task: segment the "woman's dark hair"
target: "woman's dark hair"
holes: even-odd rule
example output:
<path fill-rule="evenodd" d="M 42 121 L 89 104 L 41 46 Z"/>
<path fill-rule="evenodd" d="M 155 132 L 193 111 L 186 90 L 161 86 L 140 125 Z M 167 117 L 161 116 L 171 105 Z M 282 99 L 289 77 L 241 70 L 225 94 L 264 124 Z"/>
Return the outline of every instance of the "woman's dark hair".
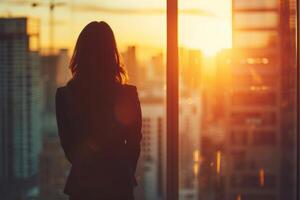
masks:
<path fill-rule="evenodd" d="M 119 53 L 117 47 L 115 39 L 113 32 L 111 28 L 107 23 L 102 21 L 100 22 L 93 21 L 84 27 L 79 36 L 77 40 L 73 55 L 72 56 L 69 67 L 71 71 L 73 76 L 73 80 L 77 80 L 82 83 L 82 82 L 86 82 L 83 84 L 88 84 L 87 82 L 101 86 L 109 85 L 114 83 L 118 83 L 122 84 L 126 82 L 127 76 L 125 69 L 121 66 Z"/>
<path fill-rule="evenodd" d="M 72 90 L 76 101 L 72 101 L 74 104 L 74 109 L 76 109 L 83 115 L 82 120 L 86 120 L 88 133 L 91 135 L 98 133 L 99 128 L 104 129 L 109 125 L 109 119 L 114 115 L 113 108 L 115 94 L 118 85 L 125 83 L 126 79 L 127 79 L 126 72 L 120 63 L 120 59 L 113 31 L 107 23 L 102 21 L 100 22 L 92 22 L 85 26 L 81 32 L 77 40 L 73 55 L 71 59 L 69 67 L 73 75 L 73 77 L 68 84 Z"/>

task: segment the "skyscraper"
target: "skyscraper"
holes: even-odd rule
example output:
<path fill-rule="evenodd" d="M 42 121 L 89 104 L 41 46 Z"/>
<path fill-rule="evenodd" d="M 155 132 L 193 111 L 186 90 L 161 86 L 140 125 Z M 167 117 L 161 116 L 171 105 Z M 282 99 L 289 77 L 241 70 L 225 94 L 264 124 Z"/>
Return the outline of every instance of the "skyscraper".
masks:
<path fill-rule="evenodd" d="M 200 95 L 196 93 L 183 94 L 187 92 L 181 91 L 180 101 L 179 106 L 179 119 L 180 117 L 179 126 L 179 189 L 179 198 L 186 200 L 197 200 L 199 195 L 199 185 L 198 178 L 200 167 L 200 148 L 201 124 L 200 126 L 202 112 L 201 105 L 201 99 Z"/>
<path fill-rule="evenodd" d="M 137 175 L 139 177 L 140 185 L 138 188 L 139 190 L 143 190 L 142 195 L 138 196 L 139 199 L 152 200 L 163 200 L 165 197 L 165 171 L 166 159 L 165 150 L 166 146 L 165 129 L 164 120 L 165 122 L 164 105 L 164 99 L 163 95 L 157 96 L 152 95 L 142 96 L 141 94 L 141 105 L 143 116 L 143 124 L 142 129 L 143 137 L 141 145 L 141 153 Z"/>
<path fill-rule="evenodd" d="M 296 129 L 297 121 L 297 101 L 296 103 L 297 95 L 297 77 L 296 48 L 296 0 L 287 0 L 281 2 L 280 6 L 281 6 L 280 12 L 281 18 L 280 28 L 281 42 L 280 41 L 281 49 L 281 123 L 281 132 L 282 136 L 281 145 L 281 178 L 280 199 L 295 199 L 297 190 L 296 186 L 297 182 L 296 178 L 297 162 L 296 152 L 297 142 Z"/>
<path fill-rule="evenodd" d="M 126 69 L 128 73 L 129 77 L 129 81 L 130 83 L 135 85 L 139 85 L 139 67 L 137 63 L 136 48 L 136 46 L 128 46 L 127 50 L 123 55 L 123 57 Z"/>
<path fill-rule="evenodd" d="M 226 152 L 225 185 L 225 199 L 266 199 L 270 200 L 293 199 L 293 192 L 287 189 L 283 180 L 288 181 L 289 187 L 294 187 L 294 183 L 283 177 L 284 172 L 292 176 L 295 169 L 284 167 L 285 153 L 294 151 L 286 148 L 285 141 L 290 140 L 295 132 L 282 129 L 284 124 L 293 130 L 292 121 L 296 118 L 291 115 L 287 119 L 283 107 L 288 98 L 282 91 L 290 90 L 291 86 L 287 86 L 285 76 L 291 78 L 292 74 L 288 72 L 293 66 L 284 60 L 287 50 L 294 52 L 293 46 L 285 47 L 287 34 L 285 24 L 290 24 L 289 20 L 292 16 L 288 13 L 283 13 L 283 7 L 289 4 L 288 1 L 268 0 L 233 0 L 232 6 L 233 38 L 233 50 L 224 51 L 220 56 L 223 61 L 223 75 L 224 82 L 223 86 L 226 91 L 226 104 L 225 108 L 226 132 L 225 148 Z M 296 158 L 292 155 L 290 165 Z M 288 37 L 296 37 L 290 32 Z M 290 108 L 296 108 L 294 103 Z M 290 197 L 283 193 L 290 193 Z M 290 143 L 291 149 L 294 144 Z M 290 9 L 286 7 L 285 12 Z"/>
<path fill-rule="evenodd" d="M 180 67 L 180 78 L 182 82 L 181 85 L 183 85 L 188 88 L 196 90 L 200 88 L 201 82 L 202 81 L 201 76 L 201 70 L 203 70 L 202 61 L 203 63 L 203 57 L 201 52 L 202 51 L 183 48 L 181 48 L 179 52 L 180 54 L 180 61 L 179 59 Z"/>
<path fill-rule="evenodd" d="M 38 156 L 41 144 L 40 117 L 40 105 L 41 97 L 40 86 L 39 55 L 37 51 L 39 43 L 39 21 L 34 19 L 24 18 L 0 18 L 0 112 L 1 116 L 0 125 L 0 144 L 1 148 L 0 155 L 0 179 L 1 199 L 15 199 L 27 196 L 29 191 L 35 184 L 38 167 Z"/>
<path fill-rule="evenodd" d="M 141 145 L 141 155 L 138 164 L 137 176 L 139 181 L 139 185 L 137 188 L 137 198 L 147 200 L 164 200 L 166 196 L 166 131 L 165 122 L 166 118 L 165 111 L 165 100 L 164 91 L 159 88 L 151 88 L 159 91 L 155 92 L 151 90 L 140 90 L 140 98 L 143 117 L 143 122 L 142 129 L 143 137 Z M 201 100 L 200 95 L 181 91 L 180 114 L 179 112 L 180 122 L 179 138 L 180 140 L 180 153 L 179 157 L 180 169 L 179 168 L 180 183 L 179 194 L 181 199 L 188 199 L 193 200 L 198 198 L 198 181 L 197 179 L 199 170 L 200 142 L 201 128 L 200 124 L 201 118 Z"/>
<path fill-rule="evenodd" d="M 58 135 L 55 114 L 55 94 L 57 87 L 66 84 L 70 75 L 67 70 L 69 70 L 67 66 L 68 61 L 67 50 L 60 50 L 57 54 L 45 55 L 41 56 L 41 64 L 43 83 L 43 121 L 43 126 L 42 130 L 43 134 L 43 145 L 39 159 L 39 197 L 42 199 L 67 199 L 67 196 L 63 194 L 64 185 L 70 168 L 69 163 L 66 159 L 63 151 L 62 150 Z"/>

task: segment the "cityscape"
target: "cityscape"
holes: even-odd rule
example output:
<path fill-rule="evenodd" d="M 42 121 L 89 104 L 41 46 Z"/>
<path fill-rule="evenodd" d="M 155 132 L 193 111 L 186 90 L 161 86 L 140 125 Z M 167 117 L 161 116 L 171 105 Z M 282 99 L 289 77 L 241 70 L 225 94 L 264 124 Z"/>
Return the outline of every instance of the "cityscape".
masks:
<path fill-rule="evenodd" d="M 179 200 L 296 200 L 297 182 L 297 105 L 296 0 L 232 0 L 230 21 L 231 36 L 223 40 L 230 41 L 232 45 L 213 46 L 203 49 L 201 45 L 185 43 L 179 45 Z M 68 67 L 72 48 L 55 46 L 44 47 L 42 43 L 41 18 L 29 16 L 2 16 L 0 20 L 0 189 L 0 200 L 65 200 L 69 198 L 62 191 L 71 166 L 62 150 L 58 136 L 55 114 L 55 96 L 56 88 L 64 85 L 73 77 Z M 166 84 L 166 56 L 165 43 L 160 47 L 135 43 L 122 43 L 120 50 L 122 62 L 128 72 L 129 84 L 137 85 L 142 111 L 142 133 L 141 152 L 136 173 L 138 185 L 135 189 L 135 199 L 140 200 L 162 200 L 166 199 Z M 54 40 L 50 27 L 49 41 Z"/>

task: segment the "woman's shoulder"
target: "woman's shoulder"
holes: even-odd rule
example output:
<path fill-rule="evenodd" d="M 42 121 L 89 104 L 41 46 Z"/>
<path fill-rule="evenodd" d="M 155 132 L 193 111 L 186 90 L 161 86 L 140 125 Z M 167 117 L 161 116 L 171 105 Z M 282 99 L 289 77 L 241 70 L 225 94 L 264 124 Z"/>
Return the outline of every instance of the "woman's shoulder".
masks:
<path fill-rule="evenodd" d="M 63 106 L 64 102 L 65 103 L 64 99 L 65 99 L 64 95 L 65 97 L 65 86 L 63 87 L 58 87 L 56 90 L 55 98 L 56 106 L 56 107 L 60 107 Z"/>
<path fill-rule="evenodd" d="M 65 95 L 66 91 L 66 86 L 61 86 L 63 87 L 58 87 L 56 90 L 56 99 L 60 99 L 61 98 Z"/>
<path fill-rule="evenodd" d="M 122 93 L 125 93 L 135 95 L 137 94 L 137 87 L 133 85 L 127 84 L 122 84 L 121 86 L 120 84 L 120 89 Z"/>
<path fill-rule="evenodd" d="M 56 90 L 56 97 L 60 99 L 61 98 L 65 98 L 63 97 L 70 93 L 70 91 L 72 91 L 74 87 L 74 81 L 72 79 L 70 80 L 66 83 L 66 85 L 58 87 Z"/>
<path fill-rule="evenodd" d="M 61 102 L 65 102 L 65 104 L 67 100 L 71 98 L 73 92 L 72 91 L 72 85 L 68 82 L 65 86 L 61 86 L 56 89 L 56 103 L 57 101 Z"/>
<path fill-rule="evenodd" d="M 138 94 L 137 87 L 133 85 L 127 84 L 123 84 L 118 88 L 120 88 L 118 92 L 117 93 L 117 99 L 124 102 L 128 102 L 126 101 L 133 103 L 137 101 L 139 99 Z"/>
<path fill-rule="evenodd" d="M 137 87 L 133 85 L 129 84 L 122 84 L 121 87 L 123 90 L 136 91 L 137 91 Z"/>
<path fill-rule="evenodd" d="M 60 87 L 59 87 L 56 89 L 56 93 L 63 93 L 65 91 L 66 87 L 67 86 L 62 86 Z"/>

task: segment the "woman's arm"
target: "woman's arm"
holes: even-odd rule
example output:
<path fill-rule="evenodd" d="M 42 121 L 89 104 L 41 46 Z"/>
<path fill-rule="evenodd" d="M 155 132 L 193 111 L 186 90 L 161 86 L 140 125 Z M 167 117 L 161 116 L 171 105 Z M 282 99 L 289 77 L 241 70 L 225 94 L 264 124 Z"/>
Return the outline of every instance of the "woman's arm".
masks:
<path fill-rule="evenodd" d="M 58 130 L 58 134 L 60 139 L 61 145 L 63 149 L 67 159 L 68 159 L 70 163 L 73 163 L 74 151 L 73 152 L 74 146 L 74 142 L 75 138 L 70 135 L 71 134 L 69 128 L 69 123 L 66 116 L 66 102 L 64 98 L 62 88 L 58 88 L 56 92 L 56 115 Z"/>
<path fill-rule="evenodd" d="M 137 162 L 140 154 L 140 144 L 142 137 L 141 126 L 142 128 L 142 116 L 140 103 L 136 87 L 135 86 L 132 93 L 134 109 L 135 114 L 133 114 L 134 118 L 134 124 L 133 122 L 130 126 L 129 132 L 127 138 L 127 144 L 129 152 L 129 158 L 134 171 L 135 172 L 137 166 Z"/>

